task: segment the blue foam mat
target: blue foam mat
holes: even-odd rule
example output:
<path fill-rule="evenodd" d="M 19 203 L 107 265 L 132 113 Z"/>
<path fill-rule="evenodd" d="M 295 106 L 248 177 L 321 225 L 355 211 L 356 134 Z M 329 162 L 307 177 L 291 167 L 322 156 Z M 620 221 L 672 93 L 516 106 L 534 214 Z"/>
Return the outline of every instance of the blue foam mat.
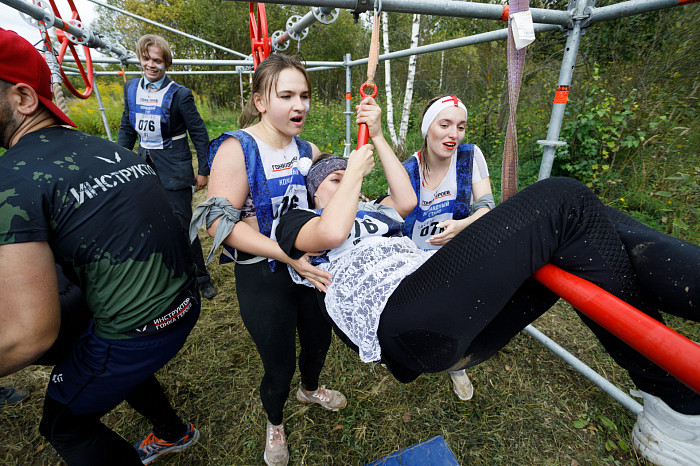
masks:
<path fill-rule="evenodd" d="M 395 452 L 381 459 L 371 463 L 365 466 L 460 466 L 458 461 L 442 436 L 437 436 L 428 440 Z"/>

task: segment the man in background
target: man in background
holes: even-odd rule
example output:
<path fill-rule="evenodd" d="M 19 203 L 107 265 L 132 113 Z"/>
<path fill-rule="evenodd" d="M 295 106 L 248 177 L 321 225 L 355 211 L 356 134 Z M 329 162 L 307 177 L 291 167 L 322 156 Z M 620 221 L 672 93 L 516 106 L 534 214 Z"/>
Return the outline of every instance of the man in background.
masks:
<path fill-rule="evenodd" d="M 131 150 L 138 138 L 139 144 L 138 153 L 152 166 L 166 191 L 176 215 L 187 236 L 192 215 L 192 193 L 202 189 L 207 185 L 209 170 L 206 154 L 209 141 L 208 133 L 195 104 L 192 92 L 187 88 L 169 79 L 166 74 L 172 63 L 172 54 L 168 43 L 160 36 L 146 34 L 138 40 L 136 50 L 143 72 L 143 77 L 131 80 L 124 85 L 124 109 L 118 135 L 118 144 Z M 190 246 L 190 254 L 195 265 L 197 278 L 202 296 L 207 299 L 213 298 L 217 292 L 205 267 L 200 240 L 196 237 Z M 192 156 L 187 137 L 187 133 L 194 144 L 198 160 L 198 172 L 195 177 L 192 164 Z"/>

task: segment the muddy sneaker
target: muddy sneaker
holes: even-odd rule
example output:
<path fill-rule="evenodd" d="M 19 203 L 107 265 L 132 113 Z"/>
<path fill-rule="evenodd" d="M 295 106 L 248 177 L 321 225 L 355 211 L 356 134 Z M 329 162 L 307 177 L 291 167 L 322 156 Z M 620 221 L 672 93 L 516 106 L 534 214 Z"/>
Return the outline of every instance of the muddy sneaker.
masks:
<path fill-rule="evenodd" d="M 652 463 L 659 465 L 700 465 L 700 415 L 686 415 L 675 411 L 671 408 L 660 398 L 642 391 L 631 390 L 632 395 L 643 398 L 643 410 L 639 414 L 632 433 L 632 442 L 636 450 L 645 458 Z"/>
<path fill-rule="evenodd" d="M 18 403 L 28 396 L 29 392 L 22 390 L 16 389 L 9 387 L 4 387 L 0 386 L 0 406 L 11 405 Z"/>
<path fill-rule="evenodd" d="M 472 384 L 465 370 L 460 370 L 456 371 L 448 371 L 453 384 L 453 390 L 460 400 L 466 401 L 471 399 L 473 397 L 474 389 Z"/>
<path fill-rule="evenodd" d="M 149 464 L 162 455 L 172 453 L 180 452 L 188 448 L 196 442 L 200 435 L 199 431 L 195 428 L 192 423 L 188 423 L 186 432 L 178 440 L 171 442 L 156 437 L 152 431 L 142 442 L 134 444 L 134 447 L 137 451 L 141 460 L 144 465 Z"/>
<path fill-rule="evenodd" d="M 200 283 L 200 292 L 202 297 L 208 300 L 213 299 L 218 293 L 218 291 L 210 280 L 205 281 L 207 282 Z"/>
<path fill-rule="evenodd" d="M 265 463 L 269 466 L 287 466 L 289 458 L 288 448 L 286 442 L 286 437 L 284 431 L 284 425 L 282 424 L 275 426 L 268 422 L 266 430 L 266 440 L 264 456 Z"/>
<path fill-rule="evenodd" d="M 338 391 L 326 389 L 322 384 L 316 391 L 307 394 L 303 389 L 301 383 L 296 394 L 298 400 L 303 403 L 313 403 L 318 404 L 327 409 L 335 411 L 346 407 L 347 403 L 346 397 Z"/>

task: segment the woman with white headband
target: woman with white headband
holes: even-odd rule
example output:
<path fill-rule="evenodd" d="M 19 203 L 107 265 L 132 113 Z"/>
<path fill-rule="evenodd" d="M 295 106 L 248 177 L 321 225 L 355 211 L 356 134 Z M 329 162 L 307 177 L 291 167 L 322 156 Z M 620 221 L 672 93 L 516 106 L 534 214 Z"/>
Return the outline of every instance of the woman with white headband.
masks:
<path fill-rule="evenodd" d="M 334 276 L 322 300 L 342 339 L 357 351 L 363 362 L 383 362 L 400 382 L 410 382 L 421 374 L 474 366 L 492 357 L 519 332 L 555 304 L 559 297 L 532 278 L 532 274 L 548 262 L 590 281 L 663 323 L 659 310 L 697 322 L 700 318 L 700 247 L 654 231 L 618 211 L 604 206 L 591 190 L 575 179 L 549 178 L 527 187 L 465 228 L 439 250 L 425 251 L 401 234 L 402 219 L 411 209 L 400 203 L 415 196 L 405 171 L 393 169 L 397 161 L 378 150 L 390 187 L 390 196 L 371 203 L 357 202 L 364 176 L 370 172 L 374 161 L 367 145 L 352 153 L 348 160 L 337 157 L 324 158 L 312 166 L 307 176 L 307 188 L 317 210 L 297 209 L 284 213 L 275 232 L 280 246 L 291 258 L 308 251 L 327 251 L 311 261 Z M 580 315 L 615 361 L 629 373 L 645 403 L 632 435 L 633 444 L 642 455 L 656 464 L 697 464 L 700 452 L 700 396 L 588 318 Z"/>
<path fill-rule="evenodd" d="M 490 184 L 488 169 L 482 152 L 477 145 L 463 143 L 467 120 L 467 109 L 460 99 L 454 96 L 445 95 L 434 98 L 424 108 L 420 124 L 424 142 L 421 149 L 403 163 L 408 173 L 415 192 L 419 199 L 417 206 L 406 218 L 403 230 L 419 247 L 425 250 L 439 249 L 475 220 L 488 212 L 495 206 Z M 455 394 L 462 400 L 469 400 L 473 395 L 473 386 L 465 370 L 449 371 Z"/>

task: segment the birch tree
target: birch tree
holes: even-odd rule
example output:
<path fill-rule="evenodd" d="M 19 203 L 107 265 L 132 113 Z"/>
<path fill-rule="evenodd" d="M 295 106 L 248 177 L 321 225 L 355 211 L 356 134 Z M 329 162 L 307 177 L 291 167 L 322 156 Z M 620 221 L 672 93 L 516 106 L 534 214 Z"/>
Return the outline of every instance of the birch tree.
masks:
<path fill-rule="evenodd" d="M 385 73 L 385 91 L 387 98 L 387 125 L 389 130 L 392 143 L 397 153 L 402 155 L 405 151 L 406 138 L 410 113 L 410 106 L 412 101 L 413 91 L 417 61 L 417 55 L 411 55 L 409 59 L 406 87 L 406 92 L 404 96 L 404 103 L 400 123 L 398 136 L 394 127 L 393 95 L 391 84 L 391 69 L 389 60 L 384 61 Z M 410 48 L 412 49 L 417 47 L 420 29 L 420 15 L 413 15 Z M 384 52 L 390 53 L 389 37 L 388 14 L 382 12 L 382 28 Z"/>
<path fill-rule="evenodd" d="M 391 81 L 391 71 L 390 60 L 384 60 L 385 82 L 385 91 L 387 102 L 386 106 L 387 112 L 387 124 L 389 131 L 392 144 L 396 148 L 399 144 L 398 138 L 394 126 L 393 107 L 393 101 Z M 383 47 L 386 54 L 390 53 L 389 39 L 388 16 L 387 12 L 382 12 Z"/>
<path fill-rule="evenodd" d="M 409 59 L 408 71 L 402 116 L 399 130 L 398 143 L 396 146 L 397 152 L 402 153 L 405 151 L 406 138 L 410 113 L 410 108 L 412 100 L 417 59 L 417 55 L 411 55 Z M 412 23 L 411 40 L 410 49 L 417 48 L 420 28 L 420 14 L 414 14 Z"/>
<path fill-rule="evenodd" d="M 440 72 L 439 84 L 438 88 L 441 92 L 443 85 L 443 81 L 444 65 L 444 61 L 445 51 L 443 50 L 441 51 Z"/>

